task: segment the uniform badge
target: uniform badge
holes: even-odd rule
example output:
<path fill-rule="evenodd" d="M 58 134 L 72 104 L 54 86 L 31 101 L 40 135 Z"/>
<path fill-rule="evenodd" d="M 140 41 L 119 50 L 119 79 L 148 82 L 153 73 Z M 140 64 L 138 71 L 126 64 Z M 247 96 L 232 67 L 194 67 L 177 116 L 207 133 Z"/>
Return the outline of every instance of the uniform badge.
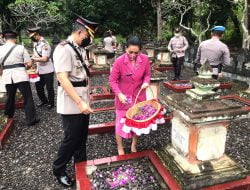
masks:
<path fill-rule="evenodd" d="M 45 51 L 46 50 L 48 50 L 48 45 L 46 43 L 44 46 Z"/>

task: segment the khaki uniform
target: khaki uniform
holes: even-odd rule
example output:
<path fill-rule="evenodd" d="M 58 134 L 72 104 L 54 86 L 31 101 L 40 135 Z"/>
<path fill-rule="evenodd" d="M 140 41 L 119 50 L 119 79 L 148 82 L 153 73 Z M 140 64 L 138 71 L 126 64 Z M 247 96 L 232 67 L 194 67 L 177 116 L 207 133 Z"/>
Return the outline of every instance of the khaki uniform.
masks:
<path fill-rule="evenodd" d="M 34 43 L 34 47 L 33 52 L 35 57 L 44 57 L 42 56 L 50 57 L 51 51 L 51 47 L 47 41 L 42 37 L 40 41 L 36 43 Z M 54 72 L 54 67 L 52 62 L 50 58 L 48 62 L 37 62 L 38 73 L 41 74 L 45 74 Z"/>
<path fill-rule="evenodd" d="M 168 49 L 173 51 L 172 56 L 179 57 L 177 58 L 182 57 L 186 56 L 185 55 L 185 52 L 187 49 L 189 45 L 187 39 L 183 36 L 181 36 L 177 37 L 175 36 L 170 39 L 172 40 L 170 40 L 168 45 Z M 185 50 L 181 52 L 179 52 L 177 51 L 180 50 Z"/>
<path fill-rule="evenodd" d="M 65 135 L 60 146 L 57 156 L 53 164 L 53 171 L 54 175 L 63 175 L 65 172 L 66 166 L 70 160 L 73 155 L 74 159 L 74 163 L 88 160 L 87 159 L 86 146 L 86 142 L 88 134 L 89 120 L 89 115 L 85 115 L 81 113 L 77 105 L 66 92 L 62 86 L 58 86 L 57 97 L 57 112 L 61 114 L 62 118 L 63 127 Z M 56 73 L 64 72 L 68 72 L 69 76 L 69 80 L 71 81 L 73 86 L 78 82 L 83 83 L 82 81 L 89 79 L 81 62 L 76 53 L 70 45 L 65 42 L 63 42 L 57 46 L 54 52 L 53 57 L 55 68 Z M 79 87 L 73 87 L 81 99 L 89 105 L 89 86 L 81 86 Z M 78 45 L 73 43 L 73 42 L 70 36 L 67 41 L 73 44 L 76 48 L 82 57 L 82 49 Z"/>
<path fill-rule="evenodd" d="M 69 72 L 69 80 L 74 82 L 86 80 L 87 79 L 87 75 L 83 66 L 77 55 L 73 49 L 67 44 L 63 42 L 57 46 L 54 52 L 53 57 L 55 68 L 56 73 L 65 72 Z M 57 112 L 61 114 L 81 114 L 78 107 L 74 101 L 72 100 L 61 86 L 58 86 L 57 97 Z M 74 87 L 74 88 L 81 99 L 85 102 L 89 104 L 89 86 L 85 87 Z M 82 55 L 83 50 L 78 46 L 79 45 L 74 44 Z M 69 36 L 68 41 L 72 42 L 71 38 Z"/>
<path fill-rule="evenodd" d="M 54 99 L 55 95 L 54 90 L 54 67 L 52 62 L 50 58 L 47 62 L 36 62 L 37 64 L 37 70 L 40 77 L 40 81 L 36 82 L 35 84 L 37 92 L 37 94 L 42 104 L 46 104 L 47 103 L 51 105 L 52 106 L 54 106 Z M 34 43 L 33 56 L 38 57 L 50 57 L 51 52 L 51 48 L 48 42 L 42 37 L 41 37 L 40 41 L 36 43 Z M 48 97 L 46 97 L 44 89 L 44 86 L 46 86 Z"/>
<path fill-rule="evenodd" d="M 219 71 L 219 68 L 218 68 L 220 64 L 225 65 L 230 65 L 230 53 L 228 48 L 227 45 L 222 42 L 218 39 L 208 39 L 210 40 L 202 41 L 200 45 L 197 52 L 196 63 L 200 63 L 202 64 L 207 60 L 210 64 L 212 67 L 213 71 L 213 75 L 218 75 Z"/>
<path fill-rule="evenodd" d="M 168 45 L 169 52 L 170 50 L 171 52 L 172 60 L 171 60 L 173 64 L 174 68 L 174 72 L 175 76 L 173 80 L 180 80 L 181 70 L 182 66 L 184 62 L 184 60 L 185 52 L 188 47 L 188 43 L 187 39 L 183 36 L 178 36 L 180 37 L 173 36 L 175 37 L 172 37 Z"/>
<path fill-rule="evenodd" d="M 18 68 L 5 69 L 3 70 L 3 74 L 2 76 L 4 84 L 8 84 L 17 83 L 25 81 L 29 81 L 29 78 L 26 70 L 25 67 L 16 67 Z M 30 57 L 26 49 L 21 45 L 17 45 L 13 51 L 11 52 L 10 56 L 6 59 L 4 64 L 5 66 L 10 65 L 17 64 L 22 63 L 20 64 L 26 63 L 31 61 Z M 11 48 L 14 44 L 8 42 L 2 46 L 0 46 L 0 62 L 1 64 L 3 59 L 7 53 Z"/>
<path fill-rule="evenodd" d="M 115 40 L 111 37 L 105 37 L 103 41 L 104 47 L 104 49 L 110 52 L 111 53 L 113 53 L 114 52 L 113 45 L 115 42 Z"/>
<path fill-rule="evenodd" d="M 3 73 L 2 77 L 6 87 L 8 98 L 7 96 L 7 101 L 5 105 L 5 114 L 10 118 L 14 117 L 15 107 L 15 98 L 17 89 L 19 89 L 24 99 L 24 105 L 26 120 L 28 125 L 34 125 L 37 120 L 36 116 L 36 112 L 33 99 L 28 75 L 23 64 L 31 61 L 30 57 L 26 49 L 22 45 L 17 45 L 13 50 L 6 60 L 5 60 Z M 15 44 L 7 41 L 4 45 L 0 47 L 0 63 L 2 63 L 3 59 L 7 53 Z M 8 68 L 15 65 L 19 67 L 13 68 Z"/>

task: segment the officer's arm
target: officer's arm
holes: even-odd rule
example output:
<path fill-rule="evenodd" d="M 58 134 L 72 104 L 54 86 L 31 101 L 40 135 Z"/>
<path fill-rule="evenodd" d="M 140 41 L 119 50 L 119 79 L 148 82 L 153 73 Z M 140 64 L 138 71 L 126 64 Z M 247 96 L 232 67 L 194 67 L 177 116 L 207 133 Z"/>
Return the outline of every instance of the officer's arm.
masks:
<path fill-rule="evenodd" d="M 49 61 L 49 57 L 45 56 L 41 56 L 43 57 L 32 58 L 32 60 L 34 60 L 36 62 L 48 62 Z"/>
<path fill-rule="evenodd" d="M 42 50 L 42 57 L 36 57 L 32 59 L 36 62 L 48 62 L 49 60 L 51 49 L 49 45 L 48 44 L 44 44 L 46 45 L 43 45 Z"/>
<path fill-rule="evenodd" d="M 32 66 L 32 62 L 30 57 L 26 49 L 23 47 L 23 57 L 24 63 L 28 68 Z"/>
<path fill-rule="evenodd" d="M 231 65 L 230 60 L 230 53 L 228 47 L 226 47 L 223 54 L 223 63 L 222 63 L 224 67 L 225 65 L 230 66 Z"/>
<path fill-rule="evenodd" d="M 173 51 L 172 46 L 172 38 L 169 42 L 168 47 L 168 49 L 171 53 Z"/>

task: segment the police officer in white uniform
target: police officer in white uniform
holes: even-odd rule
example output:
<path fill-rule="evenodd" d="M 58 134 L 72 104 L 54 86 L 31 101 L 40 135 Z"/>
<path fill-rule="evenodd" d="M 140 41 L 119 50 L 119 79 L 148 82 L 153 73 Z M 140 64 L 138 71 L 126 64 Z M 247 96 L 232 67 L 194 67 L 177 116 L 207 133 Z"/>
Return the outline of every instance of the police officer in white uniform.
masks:
<path fill-rule="evenodd" d="M 82 58 L 82 46 L 86 45 L 85 40 L 89 41 L 88 37 L 93 35 L 98 24 L 78 16 L 76 21 L 73 25 L 72 33 L 66 41 L 59 44 L 54 51 L 53 58 L 58 81 L 57 102 L 57 112 L 61 114 L 64 132 L 65 135 L 60 146 L 57 156 L 53 164 L 53 172 L 59 182 L 64 186 L 69 187 L 73 185 L 72 181 L 66 173 L 66 166 L 73 156 L 75 163 L 87 160 L 86 153 L 86 143 L 88 132 L 89 118 L 89 114 L 93 112 L 89 105 L 89 71 Z"/>
<path fill-rule="evenodd" d="M 37 69 L 40 79 L 41 80 L 35 83 L 37 94 L 41 102 L 41 103 L 36 106 L 41 107 L 45 105 L 50 109 L 54 107 L 54 96 L 55 98 L 54 89 L 54 67 L 52 62 L 50 58 L 51 51 L 51 47 L 49 44 L 39 32 L 40 28 L 41 27 L 35 27 L 37 28 L 32 28 L 28 29 L 29 35 L 31 39 L 34 43 L 33 54 L 32 61 L 37 64 Z M 48 97 L 49 98 L 46 97 L 44 89 L 44 86 L 46 86 Z"/>
<path fill-rule="evenodd" d="M 187 49 L 189 45 L 187 40 L 181 33 L 180 28 L 176 28 L 175 31 L 175 36 L 171 38 L 171 39 L 168 45 L 168 48 L 171 54 L 171 58 L 174 68 L 174 72 L 175 76 L 174 76 L 173 80 L 180 80 L 181 70 L 182 66 L 184 62 L 185 52 Z"/>
<path fill-rule="evenodd" d="M 31 126 L 36 124 L 40 120 L 36 116 L 36 112 L 33 99 L 28 75 L 25 66 L 31 66 L 31 60 L 29 55 L 26 49 L 21 45 L 17 45 L 16 42 L 17 34 L 12 31 L 7 31 L 3 33 L 3 35 L 6 41 L 5 45 L 0 46 L 0 63 L 3 69 L 3 75 L 2 73 L 3 82 L 5 83 L 7 92 L 7 101 L 5 107 L 5 114 L 10 118 L 14 117 L 15 106 L 15 102 L 16 90 L 19 89 L 24 99 L 25 113 L 27 125 Z"/>
<path fill-rule="evenodd" d="M 211 39 L 203 41 L 199 46 L 197 53 L 197 56 L 195 62 L 197 64 L 202 64 L 207 60 L 211 66 L 212 68 L 213 73 L 212 78 L 217 79 L 219 75 L 223 75 L 221 74 L 222 68 L 222 66 L 229 65 L 230 65 L 230 54 L 229 49 L 226 44 L 225 44 L 219 40 L 222 38 L 222 37 L 225 30 L 225 26 L 216 26 L 211 29 Z"/>

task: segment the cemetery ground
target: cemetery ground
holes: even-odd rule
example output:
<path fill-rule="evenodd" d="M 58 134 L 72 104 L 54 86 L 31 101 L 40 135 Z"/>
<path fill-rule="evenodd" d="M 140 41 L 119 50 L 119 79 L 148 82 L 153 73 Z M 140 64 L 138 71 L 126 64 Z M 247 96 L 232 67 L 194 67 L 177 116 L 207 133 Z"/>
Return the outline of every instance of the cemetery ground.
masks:
<path fill-rule="evenodd" d="M 37 108 L 37 112 L 41 119 L 40 123 L 34 126 L 30 127 L 25 126 L 24 110 L 16 110 L 15 117 L 15 128 L 8 142 L 0 152 L 0 190 L 59 190 L 64 189 L 57 182 L 52 173 L 52 163 L 55 158 L 60 142 L 63 136 L 62 126 L 60 117 L 56 112 L 56 108 L 48 111 L 47 109 Z M 250 131 L 250 119 L 234 120 L 227 136 L 226 154 L 232 158 L 237 162 L 250 171 L 250 145 L 249 141 Z M 88 138 L 87 147 L 88 160 L 96 159 L 106 157 L 117 155 L 116 145 L 114 133 L 90 135 Z M 138 145 L 138 151 L 147 150 L 157 148 L 170 143 L 170 134 L 171 124 L 168 123 L 160 126 L 158 130 L 148 135 L 144 135 L 140 137 Z M 90 124 L 98 121 L 105 122 L 109 122 L 113 120 L 112 114 L 103 112 L 100 116 L 91 116 Z M 93 86 L 98 85 L 104 85 L 107 83 L 108 75 L 99 75 L 91 78 Z M 234 86 L 231 92 L 226 92 L 223 94 L 234 93 L 239 89 L 247 87 L 241 82 L 237 82 Z M 182 74 L 182 79 L 189 79 L 193 74 L 192 70 L 185 68 Z M 71 177 L 74 177 L 74 173 L 73 162 L 69 163 L 68 172 Z M 163 86 L 161 81 L 161 95 L 166 95 L 172 92 Z M 126 140 L 124 145 L 127 154 L 130 148 L 130 140 Z M 33 95 L 36 102 L 38 102 L 37 96 L 33 85 Z M 172 71 L 169 71 L 167 80 L 172 79 Z"/>

